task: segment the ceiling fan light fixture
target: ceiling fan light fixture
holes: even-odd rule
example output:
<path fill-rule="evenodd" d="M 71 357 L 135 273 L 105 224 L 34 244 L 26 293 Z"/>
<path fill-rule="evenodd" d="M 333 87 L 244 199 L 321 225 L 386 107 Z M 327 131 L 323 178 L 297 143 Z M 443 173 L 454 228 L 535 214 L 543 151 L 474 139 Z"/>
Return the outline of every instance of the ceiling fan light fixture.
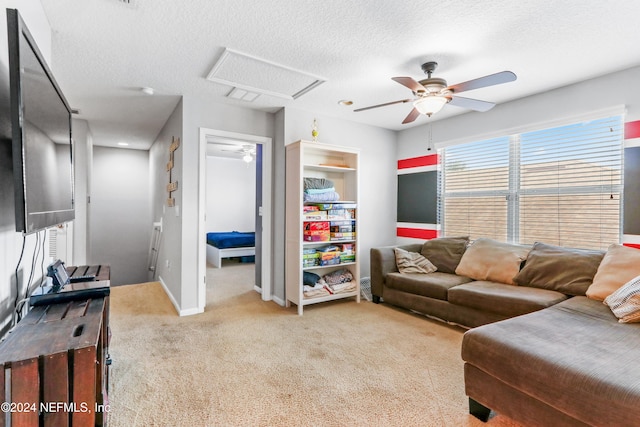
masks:
<path fill-rule="evenodd" d="M 429 95 L 431 96 L 426 96 L 417 100 L 413 103 L 414 107 L 422 114 L 429 116 L 438 112 L 442 109 L 445 104 L 449 102 L 449 98 L 443 96 L 435 95 Z"/>
<path fill-rule="evenodd" d="M 249 163 L 253 160 L 253 158 L 251 154 L 247 152 L 248 153 L 245 153 L 242 159 L 244 162 Z"/>

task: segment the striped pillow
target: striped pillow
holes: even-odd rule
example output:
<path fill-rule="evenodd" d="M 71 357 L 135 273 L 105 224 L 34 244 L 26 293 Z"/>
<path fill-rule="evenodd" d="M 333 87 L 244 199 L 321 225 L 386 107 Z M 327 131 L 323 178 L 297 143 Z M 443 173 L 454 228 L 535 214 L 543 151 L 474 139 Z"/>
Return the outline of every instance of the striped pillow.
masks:
<path fill-rule="evenodd" d="M 437 267 L 419 253 L 406 251 L 400 248 L 395 248 L 396 265 L 400 273 L 411 273 L 428 274 L 436 271 Z"/>
<path fill-rule="evenodd" d="M 640 322 L 640 276 L 637 276 L 628 282 L 604 299 L 604 303 L 609 306 L 613 313 L 619 320 L 620 323 L 629 323 Z"/>

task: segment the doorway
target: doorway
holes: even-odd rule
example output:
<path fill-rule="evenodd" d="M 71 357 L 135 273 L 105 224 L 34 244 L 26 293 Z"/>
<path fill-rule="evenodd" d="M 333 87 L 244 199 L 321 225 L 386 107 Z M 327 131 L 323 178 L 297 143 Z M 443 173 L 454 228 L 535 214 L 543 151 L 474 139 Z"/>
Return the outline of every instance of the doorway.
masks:
<path fill-rule="evenodd" d="M 271 267 L 271 174 L 272 138 L 204 128 L 200 128 L 200 138 L 199 157 L 200 161 L 199 180 L 199 207 L 198 242 L 199 246 L 198 275 L 203 280 L 199 283 L 198 296 L 198 307 L 203 311 L 206 303 L 206 198 L 207 186 L 206 181 L 207 147 L 208 143 L 216 143 L 237 144 L 241 147 L 255 146 L 256 174 L 256 249 L 255 253 L 256 279 L 256 291 L 260 292 L 262 300 L 272 300 Z"/>

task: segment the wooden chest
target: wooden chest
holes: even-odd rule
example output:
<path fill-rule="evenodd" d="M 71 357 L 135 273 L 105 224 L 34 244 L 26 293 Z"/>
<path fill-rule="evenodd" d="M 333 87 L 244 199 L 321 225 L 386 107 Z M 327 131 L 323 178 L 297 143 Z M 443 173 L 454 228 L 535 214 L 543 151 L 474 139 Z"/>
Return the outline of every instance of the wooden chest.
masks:
<path fill-rule="evenodd" d="M 108 391 L 109 297 L 96 298 L 34 307 L 0 345 L 0 399 L 1 405 L 0 426 L 102 426 L 106 425 L 108 406 Z"/>

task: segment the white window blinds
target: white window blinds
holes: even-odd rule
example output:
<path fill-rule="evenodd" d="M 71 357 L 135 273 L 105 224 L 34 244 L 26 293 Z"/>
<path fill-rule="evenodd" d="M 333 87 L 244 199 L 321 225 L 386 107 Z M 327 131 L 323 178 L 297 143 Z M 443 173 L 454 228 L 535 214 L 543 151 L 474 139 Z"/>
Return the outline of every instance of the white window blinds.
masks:
<path fill-rule="evenodd" d="M 473 239 L 480 237 L 487 237 L 502 241 L 507 241 L 508 209 L 507 200 L 509 193 L 509 137 L 495 139 L 448 147 L 441 156 L 443 175 L 441 183 L 444 189 L 444 204 L 441 204 L 444 222 L 440 221 L 447 236 L 469 236 Z"/>
<path fill-rule="evenodd" d="M 582 123 L 445 148 L 441 151 L 442 163 L 440 185 L 440 213 L 445 235 L 464 235 L 531 244 L 537 241 L 563 246 L 605 249 L 609 245 L 620 241 L 622 202 L 623 151 L 622 116 L 614 116 Z"/>

